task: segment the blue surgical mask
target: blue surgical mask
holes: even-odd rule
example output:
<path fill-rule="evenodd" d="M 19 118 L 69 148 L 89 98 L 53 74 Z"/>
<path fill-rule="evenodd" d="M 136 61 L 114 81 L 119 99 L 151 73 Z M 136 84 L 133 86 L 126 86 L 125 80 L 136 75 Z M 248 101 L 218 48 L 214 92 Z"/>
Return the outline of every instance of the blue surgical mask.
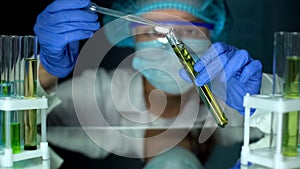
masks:
<path fill-rule="evenodd" d="M 177 95 L 185 92 L 189 90 L 194 84 L 187 82 L 181 78 L 178 72 L 183 67 L 169 44 L 166 42 L 158 40 L 151 40 L 153 41 L 136 42 L 136 52 L 132 64 L 133 68 L 139 71 L 154 87 L 163 91 L 167 93 Z M 183 39 L 183 41 L 188 47 L 192 49 L 190 52 L 193 56 L 196 61 L 198 59 L 194 57 L 200 56 L 209 48 L 210 44 L 210 40 L 198 39 Z M 197 52 L 197 56 L 193 54 Z"/>

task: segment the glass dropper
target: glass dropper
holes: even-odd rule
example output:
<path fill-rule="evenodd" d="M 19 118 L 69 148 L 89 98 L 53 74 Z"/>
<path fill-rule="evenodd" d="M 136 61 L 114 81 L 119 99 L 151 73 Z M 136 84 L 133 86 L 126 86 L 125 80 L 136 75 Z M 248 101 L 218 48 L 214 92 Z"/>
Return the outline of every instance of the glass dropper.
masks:
<path fill-rule="evenodd" d="M 132 22 L 138 23 L 151 26 L 157 26 L 166 28 L 170 28 L 165 25 L 159 24 L 153 21 L 142 17 L 134 14 L 128 14 L 120 11 L 114 10 L 107 8 L 99 6 L 96 4 L 92 2 L 91 3 L 89 9 L 89 10 L 93 12 L 97 12 L 103 14 L 116 17 L 118 18 L 122 18 Z"/>

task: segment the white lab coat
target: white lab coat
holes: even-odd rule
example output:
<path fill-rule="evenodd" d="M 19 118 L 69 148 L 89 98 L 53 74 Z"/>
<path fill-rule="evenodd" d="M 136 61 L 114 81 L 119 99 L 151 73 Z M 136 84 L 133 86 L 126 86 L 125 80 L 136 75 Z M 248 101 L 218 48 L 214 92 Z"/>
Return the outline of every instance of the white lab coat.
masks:
<path fill-rule="evenodd" d="M 113 72 L 102 69 L 96 73 L 92 70 L 88 70 L 78 76 L 73 78 L 73 83 L 76 86 L 84 85 L 81 89 L 73 86 L 73 94 L 72 91 L 72 81 L 66 81 L 60 84 L 54 93 L 48 94 L 39 86 L 38 91 L 39 95 L 46 95 L 49 101 L 48 117 L 49 123 L 47 140 L 53 144 L 69 150 L 81 153 L 92 158 L 104 158 L 111 152 L 120 155 L 131 157 L 143 157 L 144 153 L 144 140 L 138 140 L 126 139 L 127 135 L 130 138 L 143 138 L 146 128 L 155 126 L 163 128 L 167 128 L 175 122 L 176 127 L 185 127 L 189 129 L 194 125 L 203 126 L 207 118 L 208 110 L 203 106 L 198 107 L 199 100 L 197 92 L 192 89 L 182 98 L 187 101 L 182 110 L 179 120 L 175 118 L 165 119 L 161 118 L 154 120 L 157 117 L 146 111 L 146 106 L 144 100 L 142 81 L 142 76 L 133 70 L 124 68 Z M 216 130 L 219 134 L 221 144 L 231 144 L 242 140 L 243 136 L 243 117 L 237 112 L 229 107 L 225 106 L 225 112 L 229 120 L 229 126 L 224 129 Z M 263 78 L 262 93 L 268 93 L 269 86 L 271 83 L 268 75 L 264 74 Z M 258 119 L 266 118 L 262 115 L 257 117 L 253 116 L 251 123 L 253 127 L 257 127 L 263 131 L 269 131 L 263 128 L 267 126 L 256 123 Z M 79 127 L 83 124 L 85 126 L 89 126 L 102 128 L 96 132 Z M 143 126 L 134 130 L 130 129 L 123 129 L 122 126 Z M 58 165 L 62 164 L 62 159 L 52 161 Z M 207 123 L 205 127 L 216 127 L 211 123 Z M 119 130 L 108 129 L 107 126 L 114 126 Z M 256 133 L 253 137 L 262 137 L 261 133 Z M 94 75 L 96 75 L 96 81 L 91 81 Z M 76 98 L 75 105 L 71 94 Z M 102 118 L 97 117 L 101 110 Z M 230 129 L 238 129 L 233 133 Z M 100 107 L 100 111 L 95 108 Z M 79 82 L 85 82 L 80 85 Z"/>

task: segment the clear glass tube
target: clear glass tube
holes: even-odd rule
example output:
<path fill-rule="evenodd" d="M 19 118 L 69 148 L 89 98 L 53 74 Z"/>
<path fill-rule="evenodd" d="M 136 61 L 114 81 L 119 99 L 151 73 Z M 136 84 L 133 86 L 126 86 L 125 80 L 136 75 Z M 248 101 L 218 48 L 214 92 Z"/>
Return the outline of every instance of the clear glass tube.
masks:
<path fill-rule="evenodd" d="M 192 57 L 187 49 L 185 45 L 179 38 L 176 34 L 175 29 L 171 28 L 167 34 L 166 32 L 166 37 L 168 40 L 178 58 L 186 70 L 189 75 L 190 79 L 194 80 L 196 78 L 197 74 L 198 73 L 194 71 L 194 65 L 195 63 Z M 209 85 L 205 85 L 200 87 L 196 86 L 198 92 L 201 100 L 203 101 L 210 111 L 216 122 L 220 127 L 224 127 L 228 124 L 228 120 L 226 116 L 220 107 L 214 96 L 208 86 Z"/>
<path fill-rule="evenodd" d="M 19 52 L 19 42 L 20 36 L 14 35 L 1 35 L 0 46 L 1 53 L 0 54 L 1 67 L 0 84 L 0 97 L 16 97 L 15 83 L 16 77 L 17 79 L 16 73 L 18 69 L 17 64 L 16 65 Z M 20 121 L 18 111 L 2 111 L 1 114 L 1 130 L 2 144 L 7 148 L 12 148 L 13 153 L 16 154 L 21 152 L 21 132 Z"/>
<path fill-rule="evenodd" d="M 286 66 L 285 73 L 284 97 L 289 99 L 293 99 L 300 98 L 300 84 L 299 86 L 300 80 L 300 32 L 291 32 L 289 33 L 284 33 L 285 38 L 285 56 L 284 54 L 285 61 L 283 62 Z M 298 149 L 299 119 L 299 111 L 289 112 L 284 114 L 283 119 L 283 139 L 282 141 L 283 147 L 282 149 L 285 156 L 298 156 Z"/>
<path fill-rule="evenodd" d="M 152 20 L 147 19 L 137 15 L 124 13 L 125 12 L 118 11 L 103 7 L 99 6 L 95 3 L 91 2 L 90 7 L 87 9 L 93 12 L 97 12 L 103 14 L 116 17 L 118 18 L 122 18 L 132 22 L 138 23 L 146 25 L 155 26 L 165 27 L 165 25 L 162 25 L 152 21 Z"/>
<path fill-rule="evenodd" d="M 13 96 L 14 92 L 13 91 L 14 87 L 13 86 L 13 82 L 12 65 L 13 67 L 12 60 L 13 62 L 12 55 L 12 36 L 6 35 L 2 35 L 4 36 L 1 36 L 2 49 L 1 50 L 2 59 L 1 70 L 2 68 L 0 87 L 0 96 L 7 97 Z"/>
<path fill-rule="evenodd" d="M 16 154 L 21 152 L 21 131 L 20 120 L 17 112 L 15 111 L 13 112 L 11 112 L 11 122 L 10 126 L 11 142 L 11 147 L 13 151 L 13 154 Z"/>
<path fill-rule="evenodd" d="M 5 78 L 4 77 L 4 72 L 5 74 L 4 67 L 4 57 L 3 53 L 4 45 L 4 41 L 5 35 L 1 35 L 0 38 L 0 97 L 3 97 L 4 83 Z M 4 145 L 4 140 L 5 138 L 3 134 L 4 128 L 5 127 L 4 124 L 5 120 L 4 116 L 4 112 L 0 110 L 0 138 L 1 136 L 0 143 L 2 149 Z"/>
<path fill-rule="evenodd" d="M 300 97 L 300 40 L 300 32 L 279 31 L 274 33 L 274 43 L 273 66 L 273 94 L 278 97 L 282 97 L 286 99 L 299 99 Z M 298 156 L 299 122 L 299 111 L 293 111 L 291 112 L 286 112 L 283 114 L 282 139 L 282 155 L 291 157 Z"/>
<path fill-rule="evenodd" d="M 23 38 L 22 49 L 22 57 L 24 60 L 24 95 L 25 99 L 28 98 L 33 98 L 37 96 L 36 94 L 37 86 L 37 57 L 36 59 L 37 51 L 37 40 L 35 36 L 26 36 Z M 24 113 L 24 150 L 33 150 L 37 149 L 37 110 L 25 110 Z"/>

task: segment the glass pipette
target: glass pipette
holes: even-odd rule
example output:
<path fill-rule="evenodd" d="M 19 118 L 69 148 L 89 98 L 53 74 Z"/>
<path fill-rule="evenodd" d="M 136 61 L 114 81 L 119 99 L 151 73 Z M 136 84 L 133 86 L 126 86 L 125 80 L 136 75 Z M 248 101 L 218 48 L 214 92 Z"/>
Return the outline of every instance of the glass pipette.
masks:
<path fill-rule="evenodd" d="M 99 6 L 96 4 L 92 2 L 91 3 L 89 9 L 91 11 L 101 13 L 107 15 L 113 16 L 118 18 L 122 18 L 132 22 L 140 23 L 141 24 L 153 26 L 157 26 L 167 28 L 170 28 L 165 25 L 162 25 L 155 22 L 151 20 L 144 18 L 143 17 L 132 14 L 128 14 L 120 11 L 114 10 L 107 8 Z"/>

